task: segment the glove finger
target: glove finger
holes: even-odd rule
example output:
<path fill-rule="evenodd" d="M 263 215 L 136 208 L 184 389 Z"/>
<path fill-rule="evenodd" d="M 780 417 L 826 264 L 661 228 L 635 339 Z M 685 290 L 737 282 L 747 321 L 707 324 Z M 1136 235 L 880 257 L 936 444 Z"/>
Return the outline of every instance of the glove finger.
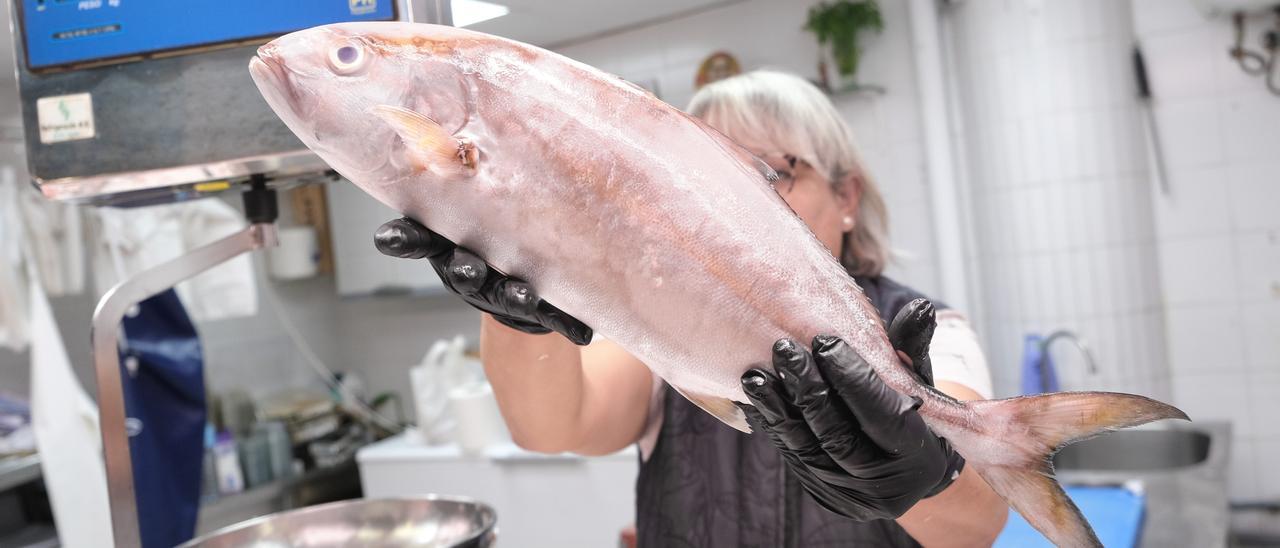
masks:
<path fill-rule="evenodd" d="M 768 420 L 761 412 L 759 408 L 753 404 L 747 403 L 734 402 L 737 407 L 742 410 L 749 425 L 752 429 L 753 433 L 762 433 L 768 437 L 778 450 L 785 452 L 789 449 L 777 436 L 772 429 Z M 744 381 L 748 377 L 744 375 Z"/>
<path fill-rule="evenodd" d="M 803 487 L 819 502 L 829 510 L 844 515 L 848 515 L 849 507 L 840 497 L 833 497 L 831 486 L 840 483 L 848 478 L 838 468 L 814 469 L 802 461 L 790 447 L 779 437 L 775 428 L 755 405 L 734 402 L 745 413 L 748 424 L 753 428 L 753 432 L 764 434 L 779 451 L 783 459 L 795 477 L 799 479 Z M 834 472 L 829 474 L 828 469 Z"/>
<path fill-rule="evenodd" d="M 523 320 L 538 322 L 537 314 L 538 304 L 542 301 L 531 285 L 521 280 L 513 278 L 504 277 L 495 282 L 490 293 L 493 304 L 505 315 Z"/>
<path fill-rule="evenodd" d="M 789 403 L 778 378 L 771 373 L 760 369 L 751 369 L 742 376 L 743 389 L 747 396 L 764 417 L 766 429 L 780 441 L 784 452 L 796 458 L 807 468 L 822 470 L 842 470 L 823 449 L 798 408 Z"/>
<path fill-rule="evenodd" d="M 456 248 L 449 256 L 442 258 L 439 272 L 444 282 L 455 292 L 473 301 L 479 300 L 489 304 L 480 293 L 486 287 L 490 272 L 489 268 L 486 262 L 463 248 Z"/>
<path fill-rule="evenodd" d="M 883 382 L 868 363 L 840 338 L 819 335 L 814 341 L 816 363 L 824 377 L 829 380 L 833 389 L 856 418 L 863 432 L 878 446 L 891 455 L 901 455 L 912 449 L 918 449 L 923 439 L 932 435 L 915 409 L 918 405 L 915 400 L 896 391 Z"/>
<path fill-rule="evenodd" d="M 936 311 L 931 302 L 919 297 L 901 308 L 890 325 L 888 331 L 889 341 L 897 351 L 906 355 L 917 375 L 929 385 L 933 385 L 932 369 L 929 354 L 930 344 L 936 328 Z"/>
<path fill-rule="evenodd" d="M 542 300 L 538 305 L 536 315 L 540 324 L 564 336 L 576 345 L 583 346 L 592 342 L 593 330 L 582 322 L 551 304 Z"/>
<path fill-rule="evenodd" d="M 859 428 L 856 419 L 822 376 L 812 355 L 791 339 L 781 339 L 773 346 L 773 363 L 780 376 L 783 387 L 792 405 L 799 408 L 804 419 L 824 450 L 832 459 L 848 469 L 865 462 L 879 458 L 879 450 L 872 444 L 864 440 L 865 436 Z"/>
<path fill-rule="evenodd" d="M 454 243 L 413 220 L 406 217 L 383 223 L 376 231 L 374 237 L 375 248 L 385 255 L 400 258 L 418 259 L 442 254 L 455 248 Z"/>

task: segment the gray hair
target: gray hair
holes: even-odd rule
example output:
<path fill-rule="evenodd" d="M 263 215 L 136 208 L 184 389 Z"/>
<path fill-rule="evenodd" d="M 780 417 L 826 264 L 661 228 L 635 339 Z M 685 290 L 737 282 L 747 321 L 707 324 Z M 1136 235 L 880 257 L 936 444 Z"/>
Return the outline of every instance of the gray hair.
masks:
<path fill-rule="evenodd" d="M 864 167 L 851 131 L 827 96 L 810 82 L 792 74 L 766 70 L 757 70 L 708 84 L 698 91 L 691 100 L 687 110 L 752 151 L 779 151 L 794 155 L 827 176 L 837 192 L 845 192 L 844 181 L 853 180 L 860 197 L 855 228 L 844 234 L 839 259 L 852 274 L 862 276 L 879 276 L 890 261 L 886 206 L 878 186 Z"/>

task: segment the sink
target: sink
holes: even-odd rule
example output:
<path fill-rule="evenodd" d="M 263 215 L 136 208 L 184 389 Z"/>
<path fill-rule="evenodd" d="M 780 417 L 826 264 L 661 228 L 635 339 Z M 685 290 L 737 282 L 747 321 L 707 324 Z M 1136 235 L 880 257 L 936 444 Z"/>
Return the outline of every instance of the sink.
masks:
<path fill-rule="evenodd" d="M 1139 543 L 1143 547 L 1183 546 L 1224 547 L 1227 539 L 1228 513 L 1226 476 L 1231 437 L 1230 424 L 1223 422 L 1182 422 L 1167 421 L 1139 428 L 1113 432 L 1066 447 L 1054 457 L 1056 476 L 1065 485 L 1125 486 L 1145 494 L 1145 512 Z"/>
<path fill-rule="evenodd" d="M 1068 446 L 1055 456 L 1054 462 L 1056 470 L 1141 471 L 1168 470 L 1194 466 L 1205 462 L 1210 456 L 1211 437 L 1208 433 L 1194 430 L 1127 430 L 1107 434 Z"/>

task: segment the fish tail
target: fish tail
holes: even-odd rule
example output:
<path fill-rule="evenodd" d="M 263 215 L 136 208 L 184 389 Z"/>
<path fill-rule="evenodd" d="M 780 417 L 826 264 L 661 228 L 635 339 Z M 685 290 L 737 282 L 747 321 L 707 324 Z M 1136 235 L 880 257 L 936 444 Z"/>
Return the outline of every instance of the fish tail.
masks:
<path fill-rule="evenodd" d="M 1070 392 L 1038 395 L 999 400 L 967 402 L 966 406 L 971 410 L 978 424 L 994 425 L 995 433 L 1011 445 L 1026 450 L 1018 455 L 1004 455 L 989 462 L 969 460 L 979 475 L 1031 525 L 1057 546 L 1102 546 L 1089 524 L 1055 478 L 1051 457 L 1064 446 L 1114 430 L 1169 418 L 1189 420 L 1186 414 L 1174 407 L 1145 397 L 1127 394 L 1096 392 Z M 982 453 L 980 448 L 966 448 L 962 442 L 955 445 L 962 455 Z"/>

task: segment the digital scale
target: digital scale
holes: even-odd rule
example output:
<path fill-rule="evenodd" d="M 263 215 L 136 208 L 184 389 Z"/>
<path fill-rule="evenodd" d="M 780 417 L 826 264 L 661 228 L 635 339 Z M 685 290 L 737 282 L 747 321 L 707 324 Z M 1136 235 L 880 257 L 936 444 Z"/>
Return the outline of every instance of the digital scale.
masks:
<path fill-rule="evenodd" d="M 171 201 L 222 189 L 255 173 L 278 177 L 326 169 L 274 115 L 258 93 L 246 68 L 259 45 L 281 34 L 327 23 L 400 19 L 406 9 L 399 0 L 13 0 L 15 46 L 29 173 L 44 195 L 51 199 L 96 204 L 127 205 Z"/>

